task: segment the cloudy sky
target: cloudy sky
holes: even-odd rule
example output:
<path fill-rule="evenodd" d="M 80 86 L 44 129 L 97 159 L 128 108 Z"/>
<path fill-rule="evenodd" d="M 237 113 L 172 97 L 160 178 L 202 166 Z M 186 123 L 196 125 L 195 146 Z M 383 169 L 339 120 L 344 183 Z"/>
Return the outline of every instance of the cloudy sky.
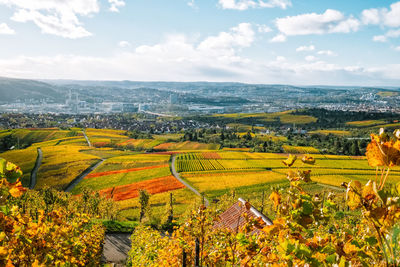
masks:
<path fill-rule="evenodd" d="M 24 78 L 57 79 L 168 81 L 234 81 L 252 83 L 351 85 L 385 85 L 400 86 L 400 2 L 379 0 L 338 0 L 332 1 L 310 0 L 86 0 L 0 0 L 0 76 Z"/>

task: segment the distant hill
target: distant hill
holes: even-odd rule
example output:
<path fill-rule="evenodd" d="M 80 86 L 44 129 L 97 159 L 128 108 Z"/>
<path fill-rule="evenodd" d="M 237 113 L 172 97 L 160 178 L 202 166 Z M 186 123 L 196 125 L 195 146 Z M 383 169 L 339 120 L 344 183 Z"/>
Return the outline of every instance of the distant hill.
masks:
<path fill-rule="evenodd" d="M 57 102 L 61 101 L 64 97 L 61 92 L 60 87 L 46 83 L 33 80 L 8 78 L 0 77 L 0 102 L 6 103 L 7 102 L 14 102 L 17 100 L 36 99 L 34 100 L 45 99 L 51 99 Z"/>

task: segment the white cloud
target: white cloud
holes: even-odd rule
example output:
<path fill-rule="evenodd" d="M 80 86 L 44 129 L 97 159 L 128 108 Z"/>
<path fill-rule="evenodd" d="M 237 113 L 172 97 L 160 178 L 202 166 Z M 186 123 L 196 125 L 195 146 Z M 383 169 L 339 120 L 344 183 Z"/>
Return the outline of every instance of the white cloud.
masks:
<path fill-rule="evenodd" d="M 378 42 L 385 42 L 387 41 L 387 37 L 383 35 L 376 35 L 378 36 L 373 36 L 373 41 Z"/>
<path fill-rule="evenodd" d="M 311 61 L 315 61 L 319 59 L 318 58 L 312 55 L 309 55 L 305 57 L 305 60 L 311 62 Z"/>
<path fill-rule="evenodd" d="M 277 61 L 275 62 L 281 62 L 286 61 L 286 58 L 283 56 L 277 56 L 275 60 Z"/>
<path fill-rule="evenodd" d="M 67 38 L 75 39 L 89 36 L 92 34 L 84 28 L 77 16 L 89 16 L 92 14 L 99 12 L 99 6 L 97 0 L 70 0 L 66 1 L 54 0 L 39 1 L 25 0 L 0 0 L 0 3 L 16 10 L 15 11 L 11 19 L 18 22 L 26 22 L 31 21 L 37 25 L 41 29 L 42 33 L 51 34 Z"/>
<path fill-rule="evenodd" d="M 313 45 L 309 45 L 311 46 L 301 46 L 296 49 L 297 52 L 310 51 L 311 51 L 315 50 L 315 46 Z"/>
<path fill-rule="evenodd" d="M 383 35 L 374 36 L 373 39 L 373 41 L 380 42 L 385 42 L 390 38 L 396 38 L 400 36 L 400 29 L 395 29 L 397 30 L 390 30 Z"/>
<path fill-rule="evenodd" d="M 369 9 L 367 10 L 363 10 L 362 13 L 362 19 L 361 19 L 364 24 L 379 24 L 380 22 L 380 17 L 379 10 L 377 9 Z"/>
<path fill-rule="evenodd" d="M 220 6 L 224 9 L 245 10 L 246 10 L 250 8 L 273 8 L 277 7 L 282 9 L 286 9 L 286 8 L 291 6 L 292 4 L 290 0 L 219 0 L 219 2 Z"/>
<path fill-rule="evenodd" d="M 187 5 L 192 8 L 194 9 L 198 9 L 197 4 L 196 6 L 195 0 L 191 0 L 187 2 Z"/>
<path fill-rule="evenodd" d="M 240 23 L 239 25 L 230 29 L 229 32 L 221 32 L 216 36 L 211 36 L 207 38 L 198 45 L 198 49 L 202 51 L 206 51 L 219 54 L 230 55 L 234 54 L 236 48 L 249 47 L 254 41 L 255 37 L 255 33 L 251 24 L 249 23 Z"/>
<path fill-rule="evenodd" d="M 168 35 L 165 40 L 155 44 L 138 46 L 134 49 L 116 49 L 113 55 L 106 57 L 71 55 L 31 56 L 22 56 L 6 59 L 0 59 L 0 76 L 40 79 L 87 79 L 96 80 L 100 78 L 104 80 L 143 80 L 154 81 L 158 80 L 173 81 L 196 81 L 200 80 L 215 81 L 232 81 L 252 83 L 318 84 L 387 85 L 400 84 L 400 64 L 396 64 L 367 68 L 357 65 L 341 65 L 333 64 L 312 58 L 298 62 L 283 57 L 250 59 L 241 55 L 241 50 L 252 45 L 254 38 L 254 31 L 251 26 L 245 23 L 201 40 L 195 40 L 188 38 L 184 35 Z"/>
<path fill-rule="evenodd" d="M 11 35 L 15 34 L 15 30 L 11 29 L 6 23 L 1 23 L 0 26 L 0 35 L 2 34 L 7 35 Z"/>
<path fill-rule="evenodd" d="M 269 26 L 265 25 L 259 25 L 261 24 L 257 25 L 257 29 L 259 33 L 267 33 L 272 31 L 272 30 Z"/>
<path fill-rule="evenodd" d="M 398 46 L 394 48 L 394 50 L 399 51 L 400 51 L 400 46 Z"/>
<path fill-rule="evenodd" d="M 390 9 L 384 8 L 376 8 L 363 10 L 362 15 L 362 20 L 364 24 L 370 24 L 377 25 L 379 24 L 384 26 L 393 27 L 400 27 L 400 2 L 397 2 L 390 5 Z"/>
<path fill-rule="evenodd" d="M 127 41 L 120 41 L 118 44 L 119 47 L 124 48 L 130 47 L 132 45 Z"/>
<path fill-rule="evenodd" d="M 286 36 L 282 34 L 279 34 L 275 36 L 270 40 L 271 43 L 275 43 L 284 42 L 287 40 Z"/>
<path fill-rule="evenodd" d="M 110 6 L 109 10 L 113 12 L 119 12 L 119 8 L 122 7 L 124 7 L 126 5 L 125 1 L 121 0 L 108 0 L 108 1 L 110 5 Z"/>
<path fill-rule="evenodd" d="M 351 16 L 346 18 L 340 11 L 329 9 L 327 9 L 324 13 L 320 14 L 312 13 L 303 14 L 295 16 L 290 16 L 283 18 L 278 18 L 275 22 L 277 27 L 281 33 L 287 36 L 302 35 L 318 34 L 335 33 L 346 33 L 353 32 L 357 31 L 360 25 L 359 21 Z"/>
<path fill-rule="evenodd" d="M 338 55 L 337 54 L 330 50 L 321 50 L 316 53 L 319 55 L 334 56 Z"/>

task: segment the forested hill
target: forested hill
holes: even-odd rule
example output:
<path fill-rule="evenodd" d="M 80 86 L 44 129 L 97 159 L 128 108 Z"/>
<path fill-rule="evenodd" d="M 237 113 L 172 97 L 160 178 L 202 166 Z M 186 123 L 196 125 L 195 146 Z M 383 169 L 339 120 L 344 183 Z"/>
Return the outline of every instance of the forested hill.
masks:
<path fill-rule="evenodd" d="M 18 100 L 35 99 L 35 100 L 46 99 L 50 99 L 56 102 L 60 102 L 65 98 L 59 89 L 59 87 L 46 83 L 33 80 L 8 78 L 0 77 L 0 102 L 6 103 L 7 102 L 14 102 Z"/>

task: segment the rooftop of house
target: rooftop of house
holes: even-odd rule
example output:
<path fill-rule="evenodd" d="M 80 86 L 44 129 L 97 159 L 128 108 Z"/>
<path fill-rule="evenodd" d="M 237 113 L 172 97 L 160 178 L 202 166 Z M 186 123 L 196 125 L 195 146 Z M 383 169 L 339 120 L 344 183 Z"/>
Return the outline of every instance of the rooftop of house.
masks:
<path fill-rule="evenodd" d="M 240 197 L 237 202 L 230 207 L 224 212 L 220 216 L 219 214 L 220 220 L 213 226 L 216 228 L 230 228 L 231 230 L 235 230 L 239 228 L 245 224 L 246 220 L 244 214 L 246 213 L 248 217 L 253 218 L 261 218 L 264 222 L 266 226 L 273 224 L 271 220 L 266 216 L 260 212 L 255 208 L 248 202 L 247 202 Z"/>

